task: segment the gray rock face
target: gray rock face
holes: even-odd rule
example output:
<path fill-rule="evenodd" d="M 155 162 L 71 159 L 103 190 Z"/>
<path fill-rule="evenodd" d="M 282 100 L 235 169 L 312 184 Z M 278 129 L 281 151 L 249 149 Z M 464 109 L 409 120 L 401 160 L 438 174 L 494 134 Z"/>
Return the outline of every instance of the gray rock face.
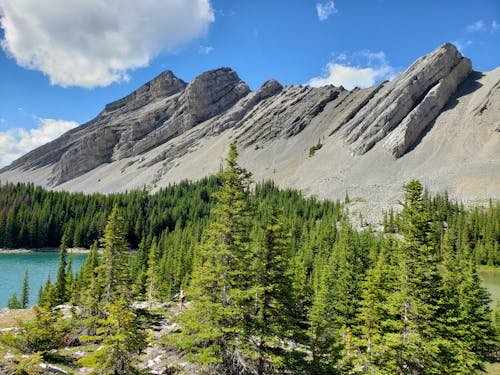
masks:
<path fill-rule="evenodd" d="M 420 136 L 431 122 L 436 118 L 457 88 L 459 84 L 465 80 L 470 73 L 472 68 L 470 59 L 462 58 L 449 74 L 440 80 L 437 84 L 432 87 L 419 104 L 411 111 L 388 137 L 384 143 L 384 147 L 389 150 L 393 156 L 399 157 L 405 154 L 407 150 L 415 144 Z"/>
<path fill-rule="evenodd" d="M 149 150 L 189 130 L 194 126 L 202 122 L 227 111 L 250 92 L 249 88 L 238 76 L 234 71 L 228 68 L 222 68 L 204 73 L 196 78 L 186 87 L 185 91 L 166 105 L 168 109 L 163 123 L 131 146 L 129 155 L 137 155 Z"/>
<path fill-rule="evenodd" d="M 110 112 L 125 108 L 128 110 L 135 110 L 156 99 L 161 98 L 165 98 L 180 92 L 180 91 L 184 90 L 187 84 L 183 81 L 175 76 L 171 71 L 165 71 L 149 82 L 145 84 L 127 96 L 114 102 L 110 103 L 105 106 L 104 112 Z"/>
<path fill-rule="evenodd" d="M 235 104 L 238 100 L 247 95 L 250 91 L 249 87 L 242 81 L 234 71 L 229 68 L 223 68 L 207 72 L 197 77 L 187 86 L 185 94 L 186 102 L 186 110 L 188 114 L 188 119 L 184 127 L 190 127 L 223 112 Z"/>
<path fill-rule="evenodd" d="M 400 156 L 408 149 L 421 133 L 437 115 L 455 91 L 457 86 L 466 78 L 471 71 L 471 65 L 469 59 L 464 59 L 453 45 L 447 43 L 440 47 L 430 54 L 419 59 L 405 72 L 384 86 L 344 127 L 346 142 L 352 145 L 353 153 L 358 154 L 364 154 L 399 125 L 412 127 L 409 131 L 398 130 L 399 133 L 408 135 L 402 137 L 396 135 L 386 144 L 393 155 Z M 407 121 L 403 121 L 421 102 L 426 96 L 443 79 L 442 88 L 438 88 L 426 99 L 421 110 L 417 110 Z M 430 113 L 423 114 L 428 107 L 433 107 Z M 420 121 L 419 126 L 411 126 Z"/>
<path fill-rule="evenodd" d="M 299 159 L 321 137 L 322 142 L 337 139 L 346 142 L 355 155 L 366 153 L 379 142 L 392 155 L 397 158 L 407 153 L 420 142 L 423 135 L 434 123 L 458 88 L 471 72 L 471 61 L 462 57 L 454 46 L 447 44 L 419 59 L 406 71 L 390 82 L 384 82 L 376 87 L 348 91 L 340 87 L 328 86 L 317 88 L 299 85 L 285 86 L 274 80 L 269 80 L 253 93 L 231 68 L 223 68 L 205 72 L 187 84 L 168 71 L 163 73 L 125 97 L 107 105 L 95 119 L 65 134 L 58 139 L 31 152 L 17 160 L 2 171 L 13 170 L 31 171 L 50 166 L 51 172 L 46 185 L 53 187 L 83 175 L 104 164 L 129 158 L 134 167 L 143 170 L 154 166 L 158 175 L 166 173 L 183 156 L 203 146 L 201 141 L 231 133 L 230 138 L 241 146 L 259 150 L 278 140 L 302 145 L 292 154 Z M 491 121 L 488 116 L 498 113 L 498 84 L 476 105 L 475 116 Z M 300 137 L 311 137 L 305 143 Z"/>

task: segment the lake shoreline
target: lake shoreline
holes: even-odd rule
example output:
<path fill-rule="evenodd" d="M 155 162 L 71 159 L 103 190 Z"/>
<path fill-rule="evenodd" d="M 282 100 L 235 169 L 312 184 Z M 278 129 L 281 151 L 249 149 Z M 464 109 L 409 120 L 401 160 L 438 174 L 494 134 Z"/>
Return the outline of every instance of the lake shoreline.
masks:
<path fill-rule="evenodd" d="M 58 253 L 61 249 L 58 247 L 47 247 L 45 248 L 35 248 L 29 249 L 25 248 L 11 249 L 6 249 L 0 248 L 0 254 L 19 254 L 42 253 Z M 68 254 L 88 254 L 91 250 L 84 248 L 68 248 L 67 250 Z"/>

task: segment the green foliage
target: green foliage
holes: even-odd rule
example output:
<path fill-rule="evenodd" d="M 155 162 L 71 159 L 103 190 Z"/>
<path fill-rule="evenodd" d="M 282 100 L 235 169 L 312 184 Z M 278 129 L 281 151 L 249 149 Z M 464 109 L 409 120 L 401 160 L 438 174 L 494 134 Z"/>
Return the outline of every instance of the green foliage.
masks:
<path fill-rule="evenodd" d="M 96 269 L 98 276 L 98 281 L 102 286 L 104 294 L 103 300 L 107 303 L 111 303 L 115 301 L 118 296 L 128 293 L 129 289 L 129 271 L 127 263 L 127 253 L 129 246 L 126 236 L 124 220 L 116 206 L 112 211 L 105 228 L 104 235 L 100 241 L 103 248 L 100 265 Z"/>
<path fill-rule="evenodd" d="M 311 157 L 315 155 L 316 151 L 317 151 L 322 148 L 323 145 L 321 143 L 319 139 L 318 142 L 315 146 L 310 147 L 309 152 L 309 157 Z"/>
<path fill-rule="evenodd" d="M 235 146 L 231 144 L 226 170 L 220 175 L 223 182 L 221 190 L 213 195 L 217 201 L 213 211 L 213 220 L 207 228 L 198 252 L 190 287 L 186 293 L 193 299 L 193 309 L 187 310 L 180 319 L 183 329 L 182 335 L 177 337 L 177 344 L 198 354 L 198 360 L 206 364 L 226 362 L 239 346 L 238 337 L 244 332 L 244 316 L 250 297 L 249 292 L 251 255 L 249 247 L 250 218 L 251 212 L 248 201 L 250 174 L 238 166 L 236 161 L 237 153 Z"/>
<path fill-rule="evenodd" d="M 58 311 L 47 309 L 36 305 L 33 307 L 34 319 L 24 324 L 21 334 L 16 339 L 17 343 L 16 346 L 25 353 L 44 352 L 58 347 L 64 334 L 68 331 L 67 323 L 61 317 L 61 313 Z"/>
<path fill-rule="evenodd" d="M 296 323 L 293 309 L 296 304 L 294 292 L 292 288 L 292 277 L 289 260 L 290 250 L 290 239 L 283 222 L 283 218 L 276 208 L 272 208 L 269 216 L 267 225 L 259 230 L 260 235 L 254 249 L 251 270 L 253 277 L 251 281 L 251 301 L 245 314 L 248 318 L 244 332 L 244 339 L 248 344 L 242 348 L 248 356 L 256 360 L 256 369 L 258 374 L 266 374 L 269 368 L 281 369 L 286 366 L 288 352 L 284 351 L 280 344 L 283 340 L 290 339 L 295 336 Z"/>
<path fill-rule="evenodd" d="M 134 361 L 146 346 L 146 336 L 144 332 L 137 323 L 136 316 L 131 309 L 129 303 L 123 295 L 107 306 L 109 313 L 106 318 L 101 320 L 99 329 L 97 331 L 97 339 L 101 341 L 99 349 L 90 355 L 79 360 L 78 364 L 89 367 L 93 367 L 95 372 L 101 374 L 134 374 L 136 371 L 133 365 Z"/>
<path fill-rule="evenodd" d="M 74 277 L 63 250 L 56 284 L 47 281 L 40 294 L 39 305 L 49 308 L 65 300 L 79 305 L 81 310 L 71 330 L 84 333 L 104 348 L 85 360 L 99 372 L 135 371 L 130 365 L 143 346 L 144 321 L 139 321 L 130 308 L 131 300 L 168 301 L 182 288 L 186 290 L 187 302 L 178 318 L 181 330 L 168 339 L 211 371 L 241 373 L 301 373 L 320 374 L 353 373 L 470 374 L 481 370 L 498 350 L 498 338 L 492 319 L 499 325 L 498 310 L 494 315 L 488 306 L 489 298 L 477 275 L 476 264 L 499 264 L 500 208 L 498 202 L 490 202 L 488 207 L 467 209 L 444 196 L 428 197 L 417 180 L 404 185 L 405 196 L 400 214 L 390 210 L 384 217 L 384 234 L 356 231 L 348 224 L 340 203 L 307 199 L 294 190 L 280 190 L 270 182 L 261 183 L 250 189 L 250 174 L 237 165 L 237 151 L 232 145 L 224 172 L 196 183 L 184 183 L 167 187 L 155 195 L 143 191 L 105 196 L 48 192 L 30 185 L 5 185 L 0 187 L 0 246 L 61 243 L 61 248 L 93 244 L 84 265 Z M 58 338 L 70 328 L 50 320 L 50 311 L 42 308 L 35 325 L 25 329 L 20 337 L 24 351 L 43 350 L 59 345 Z M 101 238 L 102 256 L 98 252 L 97 238 Z M 36 339 L 29 343 L 27 331 Z M 55 333 L 49 337 L 43 327 Z M 14 304 L 22 304 L 16 294 Z"/>
<path fill-rule="evenodd" d="M 67 250 L 65 244 L 61 244 L 60 251 L 59 265 L 55 287 L 55 296 L 56 304 L 62 304 L 68 300 L 67 288 L 66 283 L 66 277 L 67 255 Z"/>
<path fill-rule="evenodd" d="M 9 298 L 7 304 L 7 308 L 12 309 L 19 309 L 23 308 L 22 306 L 22 302 L 18 300 L 17 294 L 15 291 Z"/>
<path fill-rule="evenodd" d="M 8 369 L 12 374 L 19 375 L 43 375 L 47 372 L 39 365 L 44 362 L 41 353 L 38 352 L 33 354 L 20 356 L 16 361 L 18 363 L 13 363 L 12 365 L 8 365 Z"/>
<path fill-rule="evenodd" d="M 28 307 L 29 301 L 29 275 L 27 270 L 26 269 L 24 276 L 22 284 L 21 293 L 21 298 L 20 300 L 21 306 L 24 310 Z"/>
<path fill-rule="evenodd" d="M 483 369 L 484 364 L 498 348 L 496 332 L 492 324 L 488 295 L 481 285 L 474 264 L 466 249 L 455 248 L 452 232 L 446 232 L 440 249 L 436 244 L 432 211 L 426 203 L 421 184 L 416 180 L 404 185 L 406 199 L 401 203 L 403 207 L 398 219 L 398 227 L 403 239 L 396 243 L 391 252 L 381 252 L 376 265 L 368 271 L 357 319 L 358 323 L 353 328 L 353 332 L 345 341 L 345 363 L 357 373 L 462 374 L 469 374 Z"/>

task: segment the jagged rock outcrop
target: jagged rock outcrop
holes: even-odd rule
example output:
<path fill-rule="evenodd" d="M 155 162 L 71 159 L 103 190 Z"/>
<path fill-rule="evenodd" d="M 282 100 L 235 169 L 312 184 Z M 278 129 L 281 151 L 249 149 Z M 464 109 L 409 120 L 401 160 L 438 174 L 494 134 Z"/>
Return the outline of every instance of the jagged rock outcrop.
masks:
<path fill-rule="evenodd" d="M 155 147 L 190 129 L 194 126 L 226 111 L 249 93 L 250 89 L 231 68 L 222 68 L 206 72 L 194 79 L 186 88 L 184 92 L 168 104 L 168 114 L 162 124 L 136 142 L 129 150 L 128 156 L 138 155 Z"/>
<path fill-rule="evenodd" d="M 408 149 L 415 144 L 418 139 L 431 122 L 436 118 L 450 98 L 456 91 L 459 84 L 463 82 L 471 72 L 472 68 L 470 60 L 463 57 L 449 74 L 441 79 L 432 87 L 419 104 L 411 111 L 388 137 L 383 146 L 390 151 L 395 157 L 399 157 L 405 154 Z"/>
<path fill-rule="evenodd" d="M 118 110 L 125 107 L 127 111 L 131 111 L 141 107 L 154 100 L 160 98 L 165 98 L 175 94 L 183 90 L 187 84 L 168 70 L 162 73 L 152 80 L 143 85 L 138 89 L 134 91 L 130 94 L 123 98 L 108 104 L 105 107 L 104 113 Z"/>
<path fill-rule="evenodd" d="M 392 80 L 370 88 L 347 90 L 341 87 L 327 86 L 316 88 L 299 85 L 286 86 L 270 79 L 253 93 L 231 68 L 222 68 L 203 73 L 187 84 L 168 70 L 124 98 L 108 104 L 96 118 L 68 132 L 56 140 L 34 150 L 0 171 L 0 181 L 31 181 L 50 188 L 90 192 L 111 192 L 143 188 L 154 190 L 185 178 L 196 179 L 218 171 L 223 162 L 228 144 L 235 141 L 238 145 L 242 164 L 254 174 L 255 180 L 272 179 L 279 185 L 301 189 L 308 194 L 342 200 L 346 193 L 364 198 L 377 209 L 396 199 L 402 184 L 412 178 L 419 178 L 430 188 L 442 191 L 462 200 L 500 197 L 500 68 L 489 73 L 471 72 L 471 62 L 449 44 L 444 44 L 429 54 L 416 60 L 407 70 Z M 309 150 L 319 143 L 323 146 L 311 157 Z"/>
<path fill-rule="evenodd" d="M 471 65 L 470 60 L 464 58 L 452 44 L 447 43 L 440 47 L 430 54 L 420 58 L 406 71 L 392 81 L 384 85 L 379 91 L 344 127 L 346 142 L 352 145 L 353 153 L 358 154 L 364 154 L 382 139 L 398 126 L 403 126 L 385 145 L 393 155 L 400 156 L 405 153 L 422 132 L 439 113 L 459 85 L 468 75 L 471 71 Z M 421 103 L 421 110 L 417 109 Z"/>

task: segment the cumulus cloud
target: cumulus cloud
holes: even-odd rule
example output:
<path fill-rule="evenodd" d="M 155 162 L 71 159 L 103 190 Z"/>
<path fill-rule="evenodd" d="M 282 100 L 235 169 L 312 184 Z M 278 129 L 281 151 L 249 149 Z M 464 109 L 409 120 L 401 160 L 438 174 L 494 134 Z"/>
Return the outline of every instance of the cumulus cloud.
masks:
<path fill-rule="evenodd" d="M 11 162 L 28 152 L 55 139 L 67 131 L 76 127 L 78 123 L 71 121 L 60 120 L 45 118 L 37 118 L 38 123 L 38 127 L 28 130 L 20 128 L 11 129 L 4 132 L 0 132 L 0 168 L 11 163 Z"/>
<path fill-rule="evenodd" d="M 324 21 L 326 20 L 332 15 L 338 12 L 336 8 L 335 9 L 334 1 L 327 1 L 323 3 L 316 3 L 316 9 L 318 17 L 320 21 Z"/>
<path fill-rule="evenodd" d="M 328 63 L 324 69 L 325 73 L 321 76 L 312 78 L 307 84 L 314 87 L 318 87 L 327 85 L 342 86 L 347 89 L 351 89 L 355 87 L 361 87 L 363 88 L 372 86 L 378 82 L 387 79 L 392 79 L 396 74 L 396 70 L 389 65 L 384 52 L 379 52 L 362 51 L 349 55 L 343 53 L 339 55 L 332 61 Z"/>
<path fill-rule="evenodd" d="M 156 0 L 138 1 L 116 0 L 91 0 L 79 1 L 53 0 L 48 1 L 30 0 L 0 0 L 0 24 L 4 32 L 4 38 L 1 42 L 3 49 L 16 60 L 17 64 L 26 68 L 41 71 L 49 77 L 51 84 L 65 86 L 80 86 L 90 88 L 128 79 L 127 70 L 147 66 L 151 59 L 162 52 L 171 52 L 180 46 L 207 32 L 209 25 L 216 19 L 209 0 Z"/>

